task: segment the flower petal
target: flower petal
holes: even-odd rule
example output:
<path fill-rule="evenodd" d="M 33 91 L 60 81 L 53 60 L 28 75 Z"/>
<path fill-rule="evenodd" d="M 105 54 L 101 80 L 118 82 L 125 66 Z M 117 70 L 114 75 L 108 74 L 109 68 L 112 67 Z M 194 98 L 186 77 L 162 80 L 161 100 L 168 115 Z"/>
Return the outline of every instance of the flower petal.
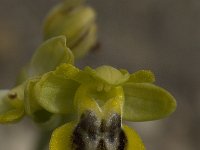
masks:
<path fill-rule="evenodd" d="M 99 80 L 102 82 L 106 83 L 110 85 L 118 85 L 123 83 L 127 81 L 129 77 L 129 73 L 124 71 L 123 72 L 116 69 L 110 66 L 104 66 L 106 65 L 102 66 L 101 66 L 95 69 L 95 70 L 89 67 L 85 67 L 84 70 L 86 72 L 91 75 L 94 79 Z"/>
<path fill-rule="evenodd" d="M 170 93 L 163 89 L 155 85 L 147 83 L 128 83 L 123 86 L 125 95 L 125 102 L 123 110 L 123 117 L 125 120 L 136 121 L 144 121 L 160 119 L 165 117 L 174 112 L 174 111 L 176 107 L 176 102 L 174 98 Z"/>
<path fill-rule="evenodd" d="M 25 104 L 25 110 L 28 115 L 31 116 L 36 112 L 41 109 L 42 109 L 40 105 L 38 103 L 36 99 L 36 94 L 37 94 L 34 89 L 34 88 L 36 84 L 40 79 L 40 77 L 36 77 L 38 78 L 33 78 L 28 80 L 26 83 L 24 100 Z"/>
<path fill-rule="evenodd" d="M 12 90 L 0 90 L 0 123 L 7 123 L 14 122 L 19 120 L 23 117 L 24 113 L 24 106 L 23 102 L 21 98 L 22 98 L 21 91 L 23 87 L 20 86 Z"/>
<path fill-rule="evenodd" d="M 66 47 L 66 40 L 65 36 L 60 36 L 49 39 L 45 42 L 37 49 L 32 58 L 30 63 L 29 70 L 29 76 L 35 76 L 57 69 L 55 68 L 61 64 L 66 63 L 73 64 L 74 60 L 73 55 L 69 48 Z"/>
<path fill-rule="evenodd" d="M 51 137 L 49 149 L 52 150 L 71 150 L 72 144 L 72 138 L 73 132 L 76 126 L 75 122 L 70 122 L 60 127 L 55 130 L 54 131 Z M 124 132 L 127 139 L 126 149 L 129 150 L 145 150 L 145 148 L 142 141 L 136 132 L 132 129 L 125 125 L 124 124 L 122 128 Z"/>
<path fill-rule="evenodd" d="M 145 149 L 144 145 L 142 141 L 138 135 L 134 130 L 129 127 L 125 125 L 122 126 L 124 127 L 122 127 L 124 131 L 128 142 L 127 143 L 126 149 L 129 150 L 145 150 Z"/>
<path fill-rule="evenodd" d="M 40 79 L 38 76 L 37 78 L 29 79 L 27 82 L 25 90 L 25 108 L 26 114 L 30 117 L 41 127 L 45 129 L 50 129 L 50 130 L 54 129 L 61 123 L 62 119 L 62 118 L 60 115 L 49 112 L 42 107 L 41 107 L 37 101 L 36 94 L 37 96 L 37 94 L 34 89 L 36 84 Z"/>
<path fill-rule="evenodd" d="M 55 130 L 54 131 L 51 138 L 50 143 L 49 149 L 52 150 L 71 150 L 72 145 L 71 141 L 73 130 L 75 127 L 75 123 L 73 122 L 69 122 L 71 123 L 68 123 L 60 127 Z"/>
<path fill-rule="evenodd" d="M 151 83 L 155 82 L 155 77 L 153 73 L 154 72 L 152 72 L 149 70 L 141 70 L 136 72 L 132 74 L 131 73 L 129 80 L 126 82 L 141 83 Z"/>
<path fill-rule="evenodd" d="M 37 101 L 39 105 L 46 109 L 48 111 L 54 113 L 59 113 L 68 114 L 73 112 L 74 108 L 73 102 L 75 93 L 79 85 L 77 82 L 70 78 L 70 77 L 74 78 L 74 72 L 76 75 L 76 68 L 71 65 L 69 65 L 65 64 L 67 65 L 62 65 L 55 70 L 50 72 L 43 75 L 34 88 Z M 66 70 L 63 69 L 65 68 Z"/>

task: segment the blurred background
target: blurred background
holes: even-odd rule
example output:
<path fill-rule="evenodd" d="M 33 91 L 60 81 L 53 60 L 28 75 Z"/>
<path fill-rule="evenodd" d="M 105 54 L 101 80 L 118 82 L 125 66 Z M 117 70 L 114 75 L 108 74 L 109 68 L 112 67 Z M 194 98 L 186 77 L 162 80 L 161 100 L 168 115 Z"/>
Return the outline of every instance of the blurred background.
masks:
<path fill-rule="evenodd" d="M 125 68 L 132 72 L 142 69 L 151 69 L 155 74 L 157 79 L 156 84 L 160 85 L 171 92 L 177 100 L 178 107 L 175 113 L 168 118 L 157 121 L 138 123 L 130 123 L 141 136 L 146 146 L 147 150 L 200 150 L 200 1 L 196 0 L 168 0 L 164 1 L 158 0 L 128 0 L 124 1 L 120 0 L 102 0 L 96 1 L 88 0 L 88 3 L 95 8 L 98 14 L 99 37 L 100 47 L 98 51 L 91 53 L 76 64 L 80 67 L 87 65 L 94 67 L 104 64 L 111 65 L 118 68 Z M 47 13 L 60 0 L 0 0 L 0 88 L 9 88 L 13 86 L 17 75 L 21 67 L 28 61 L 35 50 L 42 40 L 42 26 L 43 20 Z M 39 129 L 26 117 L 23 121 L 14 125 L 0 125 L 0 150 L 34 150 L 37 143 Z"/>

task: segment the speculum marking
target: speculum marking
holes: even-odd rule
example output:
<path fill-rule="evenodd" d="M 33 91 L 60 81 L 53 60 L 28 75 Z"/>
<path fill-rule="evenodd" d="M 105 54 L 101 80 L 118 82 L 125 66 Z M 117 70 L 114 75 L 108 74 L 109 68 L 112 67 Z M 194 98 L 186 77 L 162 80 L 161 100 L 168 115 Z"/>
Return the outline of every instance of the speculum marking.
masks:
<path fill-rule="evenodd" d="M 72 139 L 72 149 L 75 150 L 125 150 L 126 145 L 127 143 L 127 139 L 125 134 L 121 127 L 121 117 L 118 113 L 113 113 L 107 120 L 103 119 L 99 119 L 94 112 L 90 111 L 86 111 L 80 118 L 80 120 L 73 132 Z"/>

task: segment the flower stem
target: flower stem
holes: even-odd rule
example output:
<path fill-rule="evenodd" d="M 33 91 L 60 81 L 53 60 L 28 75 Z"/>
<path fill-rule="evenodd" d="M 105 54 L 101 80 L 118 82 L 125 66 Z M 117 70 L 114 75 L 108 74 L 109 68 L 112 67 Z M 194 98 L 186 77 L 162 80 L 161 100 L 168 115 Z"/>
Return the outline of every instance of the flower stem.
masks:
<path fill-rule="evenodd" d="M 36 150 L 47 150 L 48 148 L 48 144 L 50 140 L 51 134 L 51 132 L 49 131 L 43 131 L 42 133 L 41 131 L 40 137 L 38 141 L 38 146 L 37 144 Z"/>

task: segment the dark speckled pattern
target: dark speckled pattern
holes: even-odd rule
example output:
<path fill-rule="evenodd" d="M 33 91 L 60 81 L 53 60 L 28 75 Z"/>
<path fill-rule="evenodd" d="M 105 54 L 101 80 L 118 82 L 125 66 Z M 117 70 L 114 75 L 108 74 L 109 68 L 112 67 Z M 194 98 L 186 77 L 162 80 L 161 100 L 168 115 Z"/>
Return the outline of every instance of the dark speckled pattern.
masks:
<path fill-rule="evenodd" d="M 124 132 L 121 128 L 121 119 L 120 115 L 116 114 L 117 113 L 111 115 L 107 120 L 103 119 L 99 119 L 95 114 L 95 113 L 91 111 L 87 111 L 81 116 L 80 120 L 73 133 L 72 140 L 73 141 L 72 148 L 76 150 L 124 150 L 126 146 L 127 140 Z"/>

